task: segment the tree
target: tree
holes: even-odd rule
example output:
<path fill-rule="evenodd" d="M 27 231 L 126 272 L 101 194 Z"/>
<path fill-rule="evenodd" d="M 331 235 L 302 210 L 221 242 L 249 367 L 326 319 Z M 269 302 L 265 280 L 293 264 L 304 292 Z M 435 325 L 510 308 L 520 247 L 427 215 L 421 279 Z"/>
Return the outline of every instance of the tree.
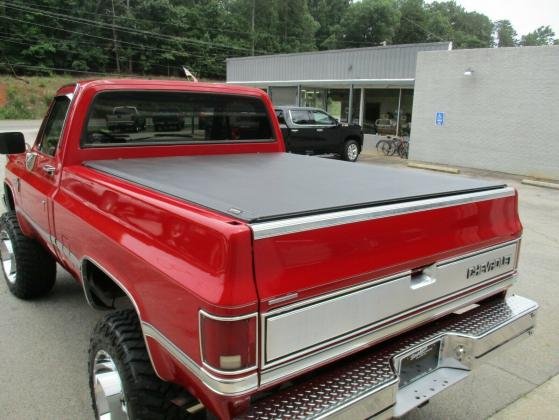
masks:
<path fill-rule="evenodd" d="M 429 16 L 427 28 L 430 34 L 438 37 L 438 38 L 452 41 L 455 48 L 485 48 L 493 46 L 493 24 L 487 16 L 476 12 L 468 12 L 454 1 L 448 1 L 446 2 L 435 2 L 426 6 Z"/>
<path fill-rule="evenodd" d="M 363 0 L 360 2 L 352 3 L 347 10 L 347 11 L 336 31 L 336 38 L 337 46 L 341 47 L 350 43 L 354 46 L 379 45 L 384 42 L 391 43 L 394 37 L 396 28 L 400 17 L 396 2 L 395 0 Z"/>
<path fill-rule="evenodd" d="M 281 27 L 280 36 L 283 41 L 282 45 L 285 52 L 309 51 L 316 49 L 315 34 L 320 25 L 315 21 L 308 8 L 307 0 L 277 0 L 273 2 L 277 5 L 279 19 Z"/>
<path fill-rule="evenodd" d="M 318 49 L 328 49 L 334 38 L 337 26 L 341 21 L 347 11 L 350 4 L 350 0 L 308 0 L 309 11 L 316 22 L 320 25 L 315 34 Z"/>
<path fill-rule="evenodd" d="M 520 45 L 525 46 L 536 46 L 553 45 L 556 40 L 554 40 L 555 34 L 550 26 L 541 26 L 533 31 L 527 34 L 522 36 L 521 40 Z"/>
<path fill-rule="evenodd" d="M 423 0 L 401 0 L 398 2 L 398 6 L 400 13 L 400 19 L 393 42 L 396 44 L 402 44 L 428 42 L 432 36 L 427 30 L 428 22 L 428 18 L 426 8 Z"/>
<path fill-rule="evenodd" d="M 0 21 L 4 30 L 0 34 L 0 52 L 2 56 L 0 71 L 11 71 L 11 66 L 22 74 L 39 74 L 63 69 L 67 71 L 105 73 L 117 72 L 169 76 L 178 75 L 183 64 L 201 78 L 223 78 L 225 74 L 225 60 L 229 57 L 255 55 L 370 46 L 385 43 L 411 43 L 441 41 L 453 41 L 455 48 L 491 47 L 495 41 L 498 46 L 515 46 L 518 40 L 510 22 L 504 20 L 493 23 L 483 14 L 468 12 L 454 1 L 398 0 L 102 0 L 93 1 L 73 0 L 16 0 L 0 1 Z M 559 42 L 549 26 L 543 26 L 521 38 L 520 45 L 546 45 Z M 254 31 L 252 22 L 254 10 Z"/>
<path fill-rule="evenodd" d="M 494 23 L 494 27 L 495 37 L 497 40 L 497 47 L 513 47 L 518 45 L 517 34 L 509 20 L 499 20 Z"/>

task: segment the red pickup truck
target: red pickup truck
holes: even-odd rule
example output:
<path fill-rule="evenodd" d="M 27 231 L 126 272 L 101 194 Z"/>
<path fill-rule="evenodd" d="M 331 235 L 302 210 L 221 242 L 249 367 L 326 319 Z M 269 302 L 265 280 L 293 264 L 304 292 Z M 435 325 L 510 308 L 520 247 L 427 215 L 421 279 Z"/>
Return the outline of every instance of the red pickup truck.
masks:
<path fill-rule="evenodd" d="M 102 419 L 144 419 L 216 416 L 220 418 L 359 418 L 400 416 L 467 376 L 481 358 L 533 332 L 537 303 L 506 293 L 516 278 L 522 228 L 517 213 L 517 193 L 507 185 L 434 173 L 357 164 L 285 153 L 281 132 L 270 101 L 262 90 L 223 85 L 149 80 L 97 80 L 63 86 L 55 96 L 34 145 L 26 147 L 22 133 L 0 133 L 0 152 L 8 154 L 4 187 L 6 210 L 0 223 L 2 267 L 8 288 L 18 298 L 29 299 L 48 294 L 54 286 L 57 263 L 76 277 L 90 306 L 109 311 L 93 330 L 89 352 L 89 376 L 95 416 Z M 143 120 L 142 130 L 107 127 L 107 117 L 120 107 L 134 107 Z M 157 119 L 171 108 L 180 123 L 156 128 Z"/>

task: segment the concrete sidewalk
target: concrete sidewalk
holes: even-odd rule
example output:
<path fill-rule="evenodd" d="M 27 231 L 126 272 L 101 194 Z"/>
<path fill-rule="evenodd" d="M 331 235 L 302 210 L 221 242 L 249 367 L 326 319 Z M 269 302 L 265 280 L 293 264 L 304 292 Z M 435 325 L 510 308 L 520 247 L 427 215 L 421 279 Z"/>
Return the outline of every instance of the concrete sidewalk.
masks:
<path fill-rule="evenodd" d="M 559 375 L 552 378 L 524 396 L 500 411 L 490 418 L 490 420 L 521 420 L 533 418 L 544 419 L 559 419 Z"/>

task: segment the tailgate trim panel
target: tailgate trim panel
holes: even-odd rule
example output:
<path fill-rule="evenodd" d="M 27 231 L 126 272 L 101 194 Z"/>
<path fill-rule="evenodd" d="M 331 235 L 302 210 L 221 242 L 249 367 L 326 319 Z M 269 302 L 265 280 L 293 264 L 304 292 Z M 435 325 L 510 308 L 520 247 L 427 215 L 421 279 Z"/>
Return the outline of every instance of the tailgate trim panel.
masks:
<path fill-rule="evenodd" d="M 359 332 L 368 330 L 391 319 L 404 316 L 421 308 L 470 290 L 482 287 L 487 283 L 514 273 L 519 240 L 516 240 L 436 263 L 426 268 L 420 276 L 411 276 L 409 271 L 350 289 L 346 289 L 332 295 L 323 296 L 311 301 L 304 301 L 263 314 L 262 320 L 264 343 L 263 355 L 266 366 L 281 361 Z M 416 288 L 415 277 L 425 277 L 431 280 L 425 287 Z M 391 301 L 390 305 L 382 304 Z"/>
<path fill-rule="evenodd" d="M 509 197 L 515 194 L 514 188 L 510 187 L 497 189 L 425 199 L 393 204 L 375 206 L 366 208 L 332 212 L 309 216 L 295 217 L 274 221 L 250 224 L 255 240 L 329 227 L 393 216 L 453 206 Z"/>

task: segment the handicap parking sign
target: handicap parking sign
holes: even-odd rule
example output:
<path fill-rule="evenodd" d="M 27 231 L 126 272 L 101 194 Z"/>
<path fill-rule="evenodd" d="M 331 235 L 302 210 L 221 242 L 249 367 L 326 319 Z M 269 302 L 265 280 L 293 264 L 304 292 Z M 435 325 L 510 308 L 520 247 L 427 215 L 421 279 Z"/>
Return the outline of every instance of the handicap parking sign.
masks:
<path fill-rule="evenodd" d="M 435 122 L 437 126 L 442 126 L 444 125 L 444 121 L 445 113 L 443 112 L 436 112 Z"/>

